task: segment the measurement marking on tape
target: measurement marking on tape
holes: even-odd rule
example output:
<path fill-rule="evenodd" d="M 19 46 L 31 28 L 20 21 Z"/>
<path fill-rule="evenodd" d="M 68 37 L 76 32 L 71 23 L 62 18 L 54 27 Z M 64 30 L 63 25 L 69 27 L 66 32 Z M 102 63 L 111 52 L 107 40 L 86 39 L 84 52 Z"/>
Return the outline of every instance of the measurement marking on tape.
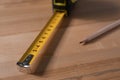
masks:
<path fill-rule="evenodd" d="M 21 58 L 18 62 L 17 64 L 21 67 L 30 67 L 30 66 L 34 60 L 38 55 L 39 53 L 40 55 L 40 50 L 42 50 L 44 46 L 52 34 L 56 29 L 58 25 L 61 21 L 65 14 L 65 12 L 55 12 L 54 14 L 44 28 L 39 34 L 36 39 L 35 39 L 31 45 Z"/>

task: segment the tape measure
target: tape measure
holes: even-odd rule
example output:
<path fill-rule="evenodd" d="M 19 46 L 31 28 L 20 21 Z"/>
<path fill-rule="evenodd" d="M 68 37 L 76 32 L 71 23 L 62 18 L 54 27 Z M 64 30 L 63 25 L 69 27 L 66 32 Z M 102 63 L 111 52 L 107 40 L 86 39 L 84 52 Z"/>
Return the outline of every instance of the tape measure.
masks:
<path fill-rule="evenodd" d="M 36 38 L 28 49 L 17 63 L 18 67 L 19 65 L 20 71 L 28 72 L 26 73 L 31 73 L 33 72 L 29 69 L 32 69 L 32 63 L 33 65 L 35 61 L 39 54 L 42 54 L 42 50 L 44 49 L 45 45 L 49 40 L 49 39 L 57 28 L 59 24 L 62 20 L 64 16 L 65 15 L 69 15 L 70 9 L 73 4 L 76 3 L 77 0 L 52 0 L 52 2 L 54 14 L 50 19 L 46 25 Z"/>
<path fill-rule="evenodd" d="M 40 52 L 44 47 L 44 46 L 49 39 L 52 34 L 56 28 L 57 28 L 59 24 L 62 20 L 62 19 L 64 16 L 66 12 L 55 12 L 54 14 L 44 28 L 39 34 L 36 39 L 35 39 L 31 45 L 22 57 L 17 63 L 18 66 L 22 68 L 28 68 L 26 69 L 30 68 L 35 59 L 40 53 Z"/>

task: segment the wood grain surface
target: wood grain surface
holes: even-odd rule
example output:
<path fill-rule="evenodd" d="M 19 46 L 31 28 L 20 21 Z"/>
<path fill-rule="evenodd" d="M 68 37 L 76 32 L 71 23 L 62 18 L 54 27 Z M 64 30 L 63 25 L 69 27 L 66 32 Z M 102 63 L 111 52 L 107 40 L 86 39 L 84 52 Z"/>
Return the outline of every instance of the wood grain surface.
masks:
<path fill-rule="evenodd" d="M 45 56 L 44 57 L 42 62 L 38 68 L 38 70 L 36 74 L 27 74 L 19 72 L 17 69 L 16 63 L 26 50 L 41 30 L 49 19 L 53 13 L 52 12 L 51 0 L 1 0 L 0 3 L 0 80 L 120 80 L 120 27 L 118 27 L 102 36 L 92 42 L 88 44 L 83 46 L 84 45 L 79 44 L 79 42 L 91 34 L 116 20 L 120 19 L 120 1 L 118 0 L 79 0 L 74 9 L 69 17 L 64 19 L 62 23 L 60 28 L 54 37 L 50 45 L 46 50 L 47 55 Z"/>

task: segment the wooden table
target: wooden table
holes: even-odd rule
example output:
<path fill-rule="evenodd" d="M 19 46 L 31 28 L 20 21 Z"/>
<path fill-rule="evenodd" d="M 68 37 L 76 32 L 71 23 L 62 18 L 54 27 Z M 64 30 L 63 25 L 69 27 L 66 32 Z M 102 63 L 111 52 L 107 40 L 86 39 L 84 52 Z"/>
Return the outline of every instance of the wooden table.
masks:
<path fill-rule="evenodd" d="M 43 73 L 39 72 L 39 70 L 37 74 L 32 74 L 32 75 L 19 72 L 17 69 L 16 63 L 26 50 L 34 39 L 44 26 L 45 24 L 49 19 L 53 13 L 52 14 L 51 0 L 34 0 L 36 1 L 30 0 L 1 0 L 0 3 L 0 54 L 0 80 L 120 80 L 120 27 L 117 28 L 113 30 L 91 43 L 84 46 L 78 43 L 86 37 L 105 26 L 111 23 L 116 20 L 120 19 L 120 1 L 118 0 L 79 0 L 75 7 L 76 8 L 72 11 L 72 15 L 69 18 L 65 19 L 57 33 L 51 45 L 46 51 L 50 54 L 43 59 L 44 63 L 41 65 L 43 70 Z M 40 67 L 38 70 L 41 69 Z"/>

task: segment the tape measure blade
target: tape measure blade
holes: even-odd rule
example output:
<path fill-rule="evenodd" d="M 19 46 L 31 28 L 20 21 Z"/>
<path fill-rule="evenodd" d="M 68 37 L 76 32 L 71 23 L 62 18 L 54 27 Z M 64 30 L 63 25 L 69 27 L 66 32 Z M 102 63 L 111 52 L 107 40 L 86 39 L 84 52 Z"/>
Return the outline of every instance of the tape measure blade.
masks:
<path fill-rule="evenodd" d="M 40 55 L 40 52 L 49 39 L 53 32 L 54 32 L 58 25 L 61 21 L 63 17 L 65 14 L 65 12 L 55 12 L 53 16 L 52 16 L 48 22 L 42 30 L 38 35 L 36 38 L 25 53 L 24 54 L 18 62 L 17 64 L 21 67 L 27 67 L 25 68 L 29 67 L 30 67 L 30 66 L 34 60 L 38 55 L 39 53 Z"/>

